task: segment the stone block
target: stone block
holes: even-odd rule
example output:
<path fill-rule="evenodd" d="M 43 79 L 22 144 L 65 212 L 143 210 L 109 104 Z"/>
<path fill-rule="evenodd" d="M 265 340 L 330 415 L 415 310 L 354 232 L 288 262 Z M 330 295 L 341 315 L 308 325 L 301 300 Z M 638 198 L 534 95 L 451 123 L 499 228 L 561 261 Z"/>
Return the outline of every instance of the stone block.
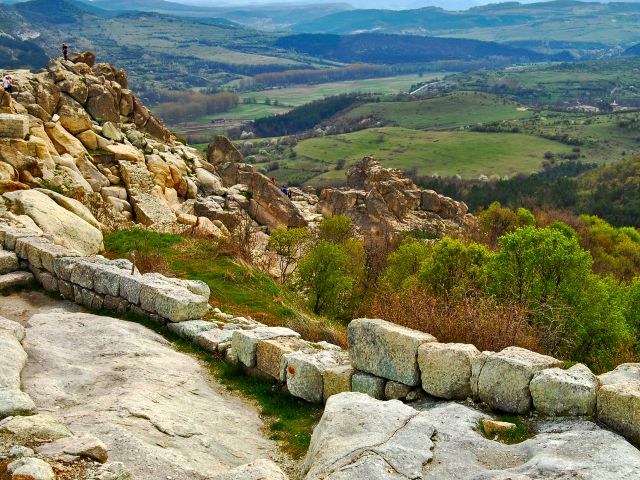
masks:
<path fill-rule="evenodd" d="M 214 322 L 203 320 L 193 320 L 176 323 L 171 323 L 167 325 L 168 330 L 182 338 L 193 341 L 197 334 L 214 329 L 218 329 L 218 325 Z"/>
<path fill-rule="evenodd" d="M 383 400 L 385 396 L 385 387 L 386 379 L 364 372 L 357 371 L 352 374 L 352 382 L 351 389 L 352 391 L 366 394 L 375 399 Z"/>
<path fill-rule="evenodd" d="M 626 384 L 631 383 L 640 384 L 640 363 L 626 363 L 619 365 L 612 371 L 599 375 L 598 379 L 601 385 Z"/>
<path fill-rule="evenodd" d="M 349 361 L 347 352 L 326 350 L 320 350 L 313 348 L 293 352 L 285 355 L 286 361 L 286 380 L 288 391 L 292 395 L 312 403 L 319 403 L 323 402 L 324 396 L 324 374 L 328 369 L 340 366 L 348 365 Z"/>
<path fill-rule="evenodd" d="M 309 343 L 299 338 L 293 337 L 284 337 L 280 338 L 262 340 L 258 341 L 256 348 L 256 360 L 257 368 L 279 381 L 286 382 L 286 362 L 285 355 L 295 351 L 302 350 L 309 347 Z"/>
<path fill-rule="evenodd" d="M 421 372 L 422 388 L 429 394 L 439 398 L 463 400 L 471 396 L 471 384 L 472 362 L 480 353 L 474 345 L 451 343 L 425 343 L 418 348 L 418 362 Z"/>
<path fill-rule="evenodd" d="M 6 113 L 0 113 L 0 137 L 6 138 L 23 139 L 29 134 L 29 120 L 27 115 L 12 114 Z"/>
<path fill-rule="evenodd" d="M 55 480 L 55 474 L 51 466 L 46 462 L 38 458 L 32 457 L 24 457 L 16 460 L 7 465 L 7 470 L 11 476 L 12 479 L 17 480 Z"/>
<path fill-rule="evenodd" d="M 183 288 L 175 288 L 168 290 L 162 290 L 157 296 L 155 301 L 154 310 L 159 315 L 172 322 L 177 322 L 198 319 L 205 315 L 209 309 L 208 296 L 197 295 Z"/>
<path fill-rule="evenodd" d="M 598 419 L 625 437 L 637 446 L 640 446 L 640 384 L 634 383 L 629 383 L 625 384 L 610 384 L 602 386 L 598 391 L 597 398 L 597 403 Z"/>
<path fill-rule="evenodd" d="M 25 415 L 32 415 L 37 413 L 37 408 L 29 395 L 16 388 L 0 388 L 0 420 L 10 416 Z"/>
<path fill-rule="evenodd" d="M 396 381 L 411 386 L 417 386 L 420 382 L 420 373 L 417 358 L 418 347 L 424 343 L 437 341 L 434 337 L 428 334 L 397 325 L 382 319 L 355 319 L 348 325 L 348 333 L 349 351 L 354 368 L 387 379 Z"/>
<path fill-rule="evenodd" d="M 0 276 L 0 290 L 19 287 L 27 286 L 31 285 L 35 281 L 34 276 L 30 272 L 20 271 L 16 271 L 14 272 L 8 273 Z"/>
<path fill-rule="evenodd" d="M 18 256 L 13 252 L 2 250 L 0 250 L 0 274 L 4 274 L 12 272 L 18 270 L 19 266 Z"/>
<path fill-rule="evenodd" d="M 252 330 L 233 330 L 232 343 L 232 347 L 234 352 L 237 356 L 240 363 L 247 367 L 254 367 L 257 365 L 256 356 L 257 343 L 261 340 L 271 339 L 279 337 L 300 337 L 298 333 L 290 329 L 282 327 L 259 327 Z"/>
<path fill-rule="evenodd" d="M 37 282 L 39 282 L 46 291 L 51 292 L 58 292 L 58 281 L 56 277 L 52 274 L 45 270 L 31 267 L 31 270 Z"/>
<path fill-rule="evenodd" d="M 198 332 L 193 339 L 194 343 L 207 351 L 213 353 L 222 353 L 220 350 L 220 345 L 223 344 L 230 345 L 232 337 L 232 331 L 219 329 L 209 329 L 209 330 Z M 182 323 L 171 324 L 169 325 L 181 325 L 188 322 L 180 322 Z"/>
<path fill-rule="evenodd" d="M 532 407 L 532 400 L 529 385 L 534 375 L 544 369 L 560 366 L 562 362 L 552 357 L 543 355 L 518 347 L 509 347 L 498 353 L 490 352 L 484 352 L 474 358 L 472 365 L 472 374 L 471 387 L 475 399 L 483 401 L 492 408 L 510 413 L 524 414 L 529 412 Z"/>
<path fill-rule="evenodd" d="M 64 280 L 58 279 L 58 287 L 59 291 L 64 298 L 71 301 L 74 301 L 75 297 L 74 287 L 71 283 Z"/>
<path fill-rule="evenodd" d="M 535 375 L 530 383 L 530 387 L 534 408 L 545 415 L 570 415 L 577 416 L 594 414 L 596 407 L 596 395 L 598 384 L 596 376 L 585 366 L 580 363 L 566 370 L 555 368 L 543 370 Z"/>
<path fill-rule="evenodd" d="M 412 388 L 404 384 L 392 381 L 387 381 L 385 387 L 384 395 L 387 400 L 405 400 Z"/>
<path fill-rule="evenodd" d="M 351 391 L 352 377 L 355 371 L 350 364 L 329 368 L 324 372 L 323 377 L 324 386 L 323 393 L 323 399 L 325 403 L 332 396 L 341 393 Z"/>

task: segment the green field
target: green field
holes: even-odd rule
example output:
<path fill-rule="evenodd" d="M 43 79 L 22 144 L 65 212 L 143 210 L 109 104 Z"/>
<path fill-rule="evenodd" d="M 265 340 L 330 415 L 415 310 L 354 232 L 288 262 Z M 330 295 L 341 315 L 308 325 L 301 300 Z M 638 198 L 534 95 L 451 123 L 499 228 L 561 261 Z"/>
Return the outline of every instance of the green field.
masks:
<path fill-rule="evenodd" d="M 425 100 L 408 102 L 385 102 L 365 104 L 350 111 L 346 116 L 353 119 L 372 117 L 386 125 L 415 129 L 448 129 L 490 122 L 512 119 L 527 118 L 533 114 L 515 103 L 507 99 L 488 94 L 473 92 L 460 92 Z"/>
<path fill-rule="evenodd" d="M 525 134 L 485 133 L 462 131 L 421 131 L 392 127 L 365 130 L 349 134 L 308 139 L 295 145 L 296 158 L 278 159 L 280 168 L 272 173 L 280 181 L 295 182 L 314 185 L 338 184 L 345 180 L 345 170 L 335 170 L 338 160 L 346 160 L 345 169 L 367 155 L 372 155 L 388 167 L 399 168 L 406 171 L 416 169 L 419 175 L 459 176 L 470 179 L 485 175 L 489 177 L 493 175 L 506 176 L 518 173 L 532 173 L 539 170 L 544 159 L 544 153 L 550 151 L 556 154 L 571 152 L 571 147 L 560 143 Z"/>

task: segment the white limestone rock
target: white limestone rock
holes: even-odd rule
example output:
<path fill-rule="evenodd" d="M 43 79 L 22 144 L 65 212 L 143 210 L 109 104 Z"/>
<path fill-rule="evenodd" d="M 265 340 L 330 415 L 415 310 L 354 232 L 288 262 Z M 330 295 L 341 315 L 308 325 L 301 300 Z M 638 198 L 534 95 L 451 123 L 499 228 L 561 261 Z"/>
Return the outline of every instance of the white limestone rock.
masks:
<path fill-rule="evenodd" d="M 348 365 L 349 361 L 348 355 L 345 351 L 322 350 L 311 348 L 290 353 L 285 355 L 286 361 L 286 381 L 288 390 L 291 395 L 301 398 L 312 403 L 321 403 L 324 398 L 324 373 L 329 369 L 340 366 Z"/>
<path fill-rule="evenodd" d="M 594 415 L 596 407 L 596 395 L 598 384 L 596 376 L 584 364 L 577 364 L 566 370 L 555 368 L 543 370 L 535 375 L 530 384 L 530 389 L 535 409 L 540 412 L 547 415 L 571 415 L 575 416 L 586 415 Z"/>
<path fill-rule="evenodd" d="M 232 348 L 240 363 L 247 367 L 255 367 L 257 363 L 256 358 L 256 351 L 258 340 L 270 339 L 280 337 L 300 337 L 298 333 L 290 329 L 283 327 L 259 327 L 251 330 L 233 330 L 232 343 Z"/>
<path fill-rule="evenodd" d="M 385 387 L 386 379 L 372 375 L 365 372 L 357 371 L 352 375 L 351 382 L 351 389 L 352 391 L 366 394 L 375 399 L 382 400 L 385 398 Z"/>
<path fill-rule="evenodd" d="M 421 371 L 422 387 L 424 391 L 433 396 L 448 399 L 458 399 L 463 400 L 471 396 L 471 384 L 472 362 L 480 353 L 475 346 L 466 344 L 452 343 L 441 343 L 430 342 L 421 345 L 418 350 L 418 363 Z"/>

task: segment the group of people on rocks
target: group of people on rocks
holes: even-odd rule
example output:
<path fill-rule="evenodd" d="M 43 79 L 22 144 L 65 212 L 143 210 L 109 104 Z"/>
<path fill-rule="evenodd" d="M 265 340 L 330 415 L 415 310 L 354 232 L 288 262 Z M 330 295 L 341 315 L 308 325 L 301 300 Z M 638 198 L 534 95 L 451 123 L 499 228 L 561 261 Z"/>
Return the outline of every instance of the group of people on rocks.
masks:
<path fill-rule="evenodd" d="M 291 190 L 287 188 L 285 184 L 282 184 L 280 191 L 290 199 L 292 198 L 292 192 Z M 271 183 L 275 186 L 277 186 L 276 181 L 276 180 L 273 176 L 271 179 Z"/>

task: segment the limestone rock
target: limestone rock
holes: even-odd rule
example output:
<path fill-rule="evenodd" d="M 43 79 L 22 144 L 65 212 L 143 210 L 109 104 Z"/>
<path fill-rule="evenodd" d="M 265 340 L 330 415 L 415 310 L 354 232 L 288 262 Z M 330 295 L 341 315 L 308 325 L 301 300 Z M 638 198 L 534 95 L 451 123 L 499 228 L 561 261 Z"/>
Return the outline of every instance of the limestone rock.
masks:
<path fill-rule="evenodd" d="M 356 319 L 349 324 L 348 329 L 349 352 L 355 369 L 364 371 L 383 378 L 396 381 L 411 386 L 419 386 L 420 374 L 417 358 L 418 347 L 424 343 L 437 341 L 434 337 L 428 334 L 410 329 L 380 319 Z"/>
<path fill-rule="evenodd" d="M 21 458 L 9 464 L 7 467 L 8 472 L 12 475 L 12 480 L 55 480 L 55 475 L 53 469 L 48 463 L 40 459 L 32 457 L 28 457 L 26 458 Z"/>
<path fill-rule="evenodd" d="M 145 164 L 145 159 L 144 154 L 139 150 L 132 146 L 124 144 L 113 144 L 105 147 L 105 150 L 114 155 L 115 160 L 122 160 L 131 162 Z"/>
<path fill-rule="evenodd" d="M 4 289 L 27 286 L 31 285 L 34 281 L 34 277 L 32 273 L 21 271 L 9 273 L 0 276 L 0 291 Z"/>
<path fill-rule="evenodd" d="M 10 320 L 0 316 L 0 331 L 5 332 L 13 336 L 18 342 L 22 342 L 25 336 L 25 329 L 22 325 L 17 322 Z M 4 335 L 1 332 L 0 335 Z"/>
<path fill-rule="evenodd" d="M 22 415 L 32 415 L 37 413 L 37 409 L 31 398 L 25 393 L 16 388 L 0 388 L 0 419 L 11 416 Z"/>
<path fill-rule="evenodd" d="M 230 343 L 232 339 L 232 330 L 212 329 L 207 329 L 196 334 L 193 339 L 194 343 L 209 352 L 214 353 L 219 351 L 219 345 L 226 343 Z"/>
<path fill-rule="evenodd" d="M 325 403 L 332 396 L 341 393 L 351 391 L 352 377 L 355 371 L 350 364 L 343 365 L 326 369 L 323 375 L 323 384 L 324 382 L 323 394 Z"/>
<path fill-rule="evenodd" d="M 626 363 L 617 366 L 614 370 L 603 374 L 597 377 L 601 385 L 625 384 L 629 383 L 640 384 L 640 363 Z"/>
<path fill-rule="evenodd" d="M 13 252 L 0 250 L 0 274 L 4 274 L 12 272 L 18 269 L 19 265 L 17 255 Z"/>
<path fill-rule="evenodd" d="M 0 426 L 0 432 L 10 433 L 20 438 L 34 438 L 51 441 L 73 436 L 71 432 L 66 426 L 50 415 L 44 414 L 39 414 L 35 415 L 19 417 L 15 417 Z"/>
<path fill-rule="evenodd" d="M 488 438 L 492 438 L 501 433 L 515 429 L 518 426 L 515 424 L 510 422 L 498 421 L 490 419 L 482 419 L 482 426 L 485 434 Z"/>
<path fill-rule="evenodd" d="M 75 158 L 84 156 L 87 152 L 83 144 L 63 127 L 60 123 L 54 122 L 45 123 L 45 130 L 51 141 L 59 154 L 67 153 Z"/>
<path fill-rule="evenodd" d="M 280 338 L 261 340 L 257 343 L 256 350 L 256 365 L 259 370 L 271 376 L 275 379 L 281 382 L 286 382 L 286 355 L 295 351 L 302 350 L 309 347 L 309 343 L 299 338 L 293 337 L 283 337 Z"/>
<path fill-rule="evenodd" d="M 437 343 L 425 343 L 418 348 L 418 363 L 421 371 L 422 387 L 428 394 L 441 398 L 463 400 L 471 396 L 471 384 L 472 360 L 481 353 L 472 345 L 451 343 L 447 344 Z"/>
<path fill-rule="evenodd" d="M 435 431 L 434 427 L 416 410 L 398 401 L 381 402 L 359 393 L 341 393 L 328 399 L 323 416 L 314 430 L 308 452 L 303 465 L 303 472 L 305 480 L 368 480 L 372 479 L 387 480 L 402 478 L 421 479 L 423 466 L 433 458 L 432 449 L 434 445 L 431 439 Z"/>
<path fill-rule="evenodd" d="M 195 171 L 199 186 L 205 196 L 212 195 L 221 195 L 227 191 L 224 187 L 220 178 L 213 174 L 203 168 L 197 168 Z"/>
<path fill-rule="evenodd" d="M 56 458 L 65 455 L 69 455 L 88 458 L 104 464 L 108 459 L 108 453 L 106 447 L 102 441 L 90 434 L 83 434 L 81 435 L 63 438 L 50 443 L 44 444 L 37 449 L 38 453 L 48 457 Z"/>
<path fill-rule="evenodd" d="M 321 403 L 324 398 L 324 373 L 329 369 L 344 365 L 348 365 L 349 359 L 346 351 L 319 350 L 311 348 L 290 353 L 285 355 L 286 361 L 286 377 L 287 387 L 290 394 L 312 403 Z"/>
<path fill-rule="evenodd" d="M 525 414 L 531 410 L 532 400 L 529 385 L 534 375 L 541 370 L 558 366 L 562 363 L 554 358 L 533 352 L 517 347 L 509 347 L 498 353 L 484 352 L 473 360 L 471 386 L 474 397 L 486 403 L 492 408 L 511 413 Z"/>
<path fill-rule="evenodd" d="M 124 137 L 121 131 L 114 123 L 110 122 L 104 122 L 102 126 L 102 135 L 108 139 L 121 143 L 123 141 Z"/>
<path fill-rule="evenodd" d="M 577 364 L 567 370 L 556 368 L 543 370 L 535 375 L 530 384 L 530 389 L 535 409 L 544 414 L 551 415 L 594 415 L 596 407 L 596 394 L 598 383 L 595 375 L 585 365 Z"/>
<path fill-rule="evenodd" d="M 61 207 L 46 195 L 33 189 L 28 191 L 8 192 L 3 195 L 18 213 L 27 215 L 33 219 L 40 229 L 54 238 L 55 242 L 65 247 L 73 249 L 84 255 L 94 255 L 103 249 L 102 233 L 97 229 L 78 216 Z"/>
<path fill-rule="evenodd" d="M 636 445 L 640 445 L 640 384 L 636 383 L 613 383 L 602 386 L 598 391 L 597 396 L 597 403 L 598 419 L 624 436 Z"/>
<path fill-rule="evenodd" d="M 407 396 L 411 390 L 411 387 L 397 382 L 391 381 L 387 381 L 385 385 L 384 393 L 384 397 L 388 400 L 404 400 Z"/>
<path fill-rule="evenodd" d="M 271 339 L 281 337 L 300 337 L 298 333 L 290 329 L 282 327 L 259 327 L 252 330 L 234 330 L 232 338 L 232 347 L 240 362 L 247 367 L 254 367 L 257 365 L 256 356 L 257 345 L 260 340 Z"/>
<path fill-rule="evenodd" d="M 230 162 L 233 163 L 241 163 L 243 159 L 242 155 L 228 139 L 225 136 L 219 135 L 215 137 L 213 142 L 208 145 L 207 154 L 207 158 L 208 162 L 215 166 L 221 164 Z"/>
<path fill-rule="evenodd" d="M 366 394 L 375 399 L 382 400 L 385 398 L 385 387 L 386 379 L 364 372 L 357 371 L 353 373 L 351 380 L 351 389 L 352 391 Z"/>
<path fill-rule="evenodd" d="M 251 463 L 234 468 L 225 473 L 213 477 L 213 480 L 288 480 L 288 478 L 284 472 L 274 463 L 270 460 L 264 459 L 260 459 Z"/>
<path fill-rule="evenodd" d="M 218 328 L 216 323 L 204 320 L 193 320 L 176 323 L 171 323 L 166 326 L 173 333 L 182 338 L 193 341 L 199 333 Z"/>
<path fill-rule="evenodd" d="M 74 100 L 67 96 L 68 99 L 60 108 L 57 112 L 60 118 L 61 125 L 69 132 L 74 135 L 87 130 L 91 129 L 92 125 L 91 119 L 82 106 Z"/>
<path fill-rule="evenodd" d="M 56 202 L 60 206 L 73 213 L 97 229 L 101 229 L 101 225 L 87 207 L 78 200 L 60 194 L 54 191 L 46 189 L 34 189 L 46 195 Z"/>

